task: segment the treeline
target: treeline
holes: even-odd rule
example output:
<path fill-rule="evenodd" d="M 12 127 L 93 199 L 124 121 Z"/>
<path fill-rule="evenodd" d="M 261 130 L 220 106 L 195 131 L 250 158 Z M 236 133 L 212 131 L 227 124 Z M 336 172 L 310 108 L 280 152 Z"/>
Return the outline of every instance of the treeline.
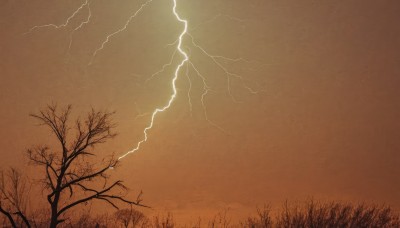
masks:
<path fill-rule="evenodd" d="M 77 216 L 72 215 L 59 227 L 87 228 L 92 227 L 97 228 L 115 227 L 162 228 L 173 228 L 177 227 L 196 228 L 234 228 L 238 227 L 249 228 L 270 228 L 274 227 L 281 228 L 332 228 L 336 227 L 345 228 L 366 228 L 385 227 L 390 228 L 400 227 L 400 220 L 399 213 L 395 211 L 389 206 L 382 206 L 362 204 L 356 204 L 337 202 L 318 202 L 314 200 L 309 200 L 302 203 L 291 203 L 287 201 L 283 203 L 282 207 L 277 211 L 272 212 L 270 207 L 266 206 L 257 209 L 256 215 L 248 218 L 236 224 L 232 223 L 232 218 L 226 213 L 220 213 L 207 221 L 200 219 L 191 224 L 182 224 L 174 220 L 172 213 L 162 216 L 147 217 L 141 212 L 133 208 L 119 210 L 112 214 L 104 214 L 93 216 L 88 213 L 84 213 Z M 35 217 L 37 221 L 32 221 L 33 227 L 48 227 L 49 221 L 40 219 L 48 217 L 42 213 L 41 217 L 39 212 Z M 2 227 L 9 227 L 7 219 L 2 217 Z M 24 222 L 19 222 L 20 226 L 24 228 Z"/>
<path fill-rule="evenodd" d="M 271 227 L 286 228 L 320 228 L 332 228 L 336 227 L 345 228 L 362 228 L 385 227 L 400 227 L 400 215 L 389 206 L 382 206 L 362 204 L 356 204 L 336 202 L 317 202 L 313 200 L 309 200 L 302 204 L 298 203 L 290 203 L 286 201 L 283 205 L 282 209 L 274 216 L 271 215 L 271 212 L 267 206 L 262 209 L 258 209 L 258 216 L 252 218 L 248 218 L 247 221 L 243 222 L 240 227 L 257 228 L 267 228 Z"/>

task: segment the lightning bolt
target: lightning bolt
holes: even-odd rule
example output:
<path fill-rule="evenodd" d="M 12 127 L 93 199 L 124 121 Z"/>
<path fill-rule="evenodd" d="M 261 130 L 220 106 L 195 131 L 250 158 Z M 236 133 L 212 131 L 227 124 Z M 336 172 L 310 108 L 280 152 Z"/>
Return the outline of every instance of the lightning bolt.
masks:
<path fill-rule="evenodd" d="M 204 116 L 207 122 L 211 125 L 215 127 L 221 131 L 225 133 L 227 133 L 224 129 L 209 119 L 208 114 L 207 108 L 205 103 L 205 99 L 211 90 L 211 88 L 207 83 L 206 79 L 200 72 L 194 64 L 190 61 L 189 62 L 189 63 L 192 67 L 196 73 L 201 79 L 203 83 L 203 92 L 201 96 L 201 103 L 204 114 Z"/>
<path fill-rule="evenodd" d="M 192 116 L 193 106 L 193 105 L 191 97 L 192 83 L 191 79 L 189 75 L 189 64 L 186 64 L 186 69 L 185 74 L 188 80 L 189 86 L 187 94 L 189 106 L 189 109 Z"/>
<path fill-rule="evenodd" d="M 92 16 L 90 5 L 90 4 L 87 0 L 86 2 L 83 6 L 86 4 L 88 9 L 88 15 L 85 21 L 83 21 L 75 28 L 73 30 L 70 34 L 70 40 L 68 48 L 68 54 L 70 53 L 71 45 L 72 47 L 73 37 L 74 33 L 81 29 L 83 27 L 90 22 L 90 20 Z"/>
<path fill-rule="evenodd" d="M 120 160 L 133 153 L 139 150 L 142 143 L 146 142 L 148 139 L 148 131 L 153 127 L 155 118 L 158 114 L 170 108 L 175 99 L 177 95 L 176 81 L 177 81 L 179 74 L 181 69 L 189 59 L 188 55 L 182 48 L 183 37 L 187 34 L 188 26 L 188 21 L 181 18 L 176 9 L 177 7 L 177 0 L 173 0 L 173 13 L 176 18 L 179 22 L 184 24 L 184 28 L 179 36 L 178 40 L 177 51 L 184 57 L 182 61 L 177 65 L 172 82 L 172 89 L 173 93 L 165 106 L 155 109 L 151 116 L 151 120 L 149 125 L 144 129 L 144 139 L 138 142 L 136 147 L 119 157 L 118 160 Z"/>
<path fill-rule="evenodd" d="M 64 23 L 58 25 L 54 24 L 48 24 L 36 26 L 32 27 L 30 30 L 23 34 L 25 35 L 31 33 L 36 30 L 42 28 L 51 27 L 49 28 L 60 29 L 68 26 L 70 22 L 80 11 L 84 9 L 85 6 L 88 6 L 89 10 L 89 15 L 90 15 L 89 0 L 87 0 L 79 6 L 67 19 Z M 82 24 L 81 24 L 76 28 L 74 30 L 80 29 L 78 27 L 81 27 L 82 27 Z M 90 20 L 90 16 L 89 18 L 88 20 Z"/>
<path fill-rule="evenodd" d="M 160 70 L 154 73 L 147 79 L 146 79 L 145 83 L 147 83 L 148 82 L 161 73 L 164 72 L 167 67 L 172 65 L 174 58 L 178 50 L 175 50 L 171 57 L 170 61 L 169 62 L 169 63 L 164 64 Z"/>
<path fill-rule="evenodd" d="M 176 47 L 171 56 L 169 62 L 165 63 L 161 68 L 146 79 L 145 84 L 162 73 L 168 68 L 172 66 L 178 53 L 183 57 L 177 65 L 174 71 L 171 86 L 172 92 L 165 105 L 157 108 L 152 112 L 141 113 L 135 101 L 136 107 L 139 113 L 136 118 L 151 115 L 150 121 L 143 131 L 143 139 L 138 142 L 135 147 L 121 155 L 118 160 L 124 159 L 127 156 L 137 151 L 141 148 L 142 144 L 148 141 L 148 133 L 153 128 L 156 117 L 163 112 L 169 109 L 176 99 L 178 93 L 176 83 L 182 70 L 183 70 L 188 81 L 187 97 L 189 105 L 189 110 L 192 115 L 193 105 L 191 91 L 192 93 L 193 83 L 190 74 L 191 70 L 199 78 L 203 86 L 199 102 L 203 111 L 204 118 L 210 125 L 227 134 L 227 131 L 210 119 L 206 103 L 207 98 L 211 93 L 216 92 L 208 82 L 206 77 L 202 74 L 200 69 L 190 60 L 190 54 L 185 51 L 183 47 L 183 41 L 186 36 L 188 42 L 194 49 L 198 49 L 202 55 L 208 57 L 215 66 L 225 74 L 227 83 L 227 93 L 234 102 L 239 102 L 234 96 L 231 86 L 232 80 L 238 80 L 242 85 L 246 89 L 252 94 L 256 94 L 260 92 L 248 86 L 243 76 L 229 70 L 225 65 L 227 63 L 235 63 L 240 62 L 248 64 L 252 64 L 256 63 L 260 65 L 258 61 L 249 60 L 243 57 L 233 58 L 212 54 L 207 50 L 195 41 L 194 37 L 189 33 L 188 26 L 188 21 L 182 18 L 177 11 L 177 0 L 172 0 L 173 3 L 172 12 L 177 22 L 181 23 L 185 26 L 178 37 L 174 42 L 167 44 L 167 47 Z M 90 6 L 90 0 L 85 0 L 61 25 L 51 24 L 41 25 L 32 27 L 25 35 L 41 28 L 47 28 L 60 29 L 68 26 L 75 17 L 85 8 L 89 11 L 86 19 L 82 20 L 77 26 L 73 28 L 69 36 L 68 54 L 71 48 L 74 34 L 90 22 L 92 14 Z M 90 60 L 89 65 L 93 64 L 95 58 L 105 47 L 111 41 L 113 37 L 125 31 L 131 22 L 154 0 L 147 0 L 129 17 L 123 26 L 112 33 L 108 34 L 101 44 L 93 53 Z M 189 31 L 194 31 L 200 27 L 222 17 L 241 23 L 247 20 L 242 19 L 223 14 L 219 14 L 208 20 L 199 24 Z M 192 49 L 185 47 L 190 53 Z"/>
<path fill-rule="evenodd" d="M 235 59 L 226 57 L 219 55 L 213 55 L 208 52 L 201 46 L 196 43 L 192 35 L 188 33 L 188 35 L 191 39 L 193 45 L 199 49 L 202 53 L 208 57 L 226 74 L 227 78 L 227 88 L 229 96 L 231 97 L 234 102 L 238 102 L 236 98 L 234 96 L 232 92 L 231 85 L 232 77 L 238 78 L 242 83 L 243 86 L 249 91 L 253 94 L 256 94 L 260 91 L 257 91 L 250 87 L 244 82 L 244 78 L 241 75 L 234 73 L 231 72 L 218 61 L 218 59 L 223 59 L 223 60 L 235 62 L 242 61 L 249 63 L 253 62 L 252 61 L 242 58 L 237 58 Z M 196 70 L 197 72 L 198 74 L 198 70 Z M 192 66 L 194 67 L 193 63 Z"/>
<path fill-rule="evenodd" d="M 75 18 L 85 7 L 86 6 L 88 13 L 86 20 L 81 21 L 80 24 L 73 29 L 69 36 L 69 43 L 67 53 L 68 57 L 69 56 L 73 41 L 73 35 L 79 30 L 89 23 L 92 16 L 92 14 L 90 6 L 90 2 L 91 1 L 87 0 L 79 6 L 66 20 L 65 22 L 59 25 L 53 24 L 48 24 L 36 26 L 32 27 L 29 31 L 23 34 L 24 35 L 25 35 L 29 34 L 38 29 L 43 28 L 47 28 L 60 29 L 66 27 L 70 24 L 71 20 Z"/>
<path fill-rule="evenodd" d="M 93 63 L 94 59 L 98 53 L 99 52 L 104 49 L 105 45 L 109 42 L 112 37 L 126 30 L 128 26 L 131 22 L 133 20 L 141 13 L 146 6 L 150 4 L 153 0 L 148 0 L 140 6 L 138 10 L 132 15 L 129 18 L 122 28 L 121 28 L 114 32 L 108 35 L 107 36 L 105 40 L 106 41 L 103 41 L 100 47 L 95 50 L 89 63 L 90 66 Z"/>

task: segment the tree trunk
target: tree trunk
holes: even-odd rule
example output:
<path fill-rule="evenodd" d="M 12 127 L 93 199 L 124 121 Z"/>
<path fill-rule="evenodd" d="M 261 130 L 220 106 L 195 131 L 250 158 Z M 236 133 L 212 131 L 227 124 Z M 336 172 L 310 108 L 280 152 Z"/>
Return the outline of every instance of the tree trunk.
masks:
<path fill-rule="evenodd" d="M 53 203 L 51 205 L 51 213 L 50 228 L 56 228 L 58 223 L 58 203 L 60 195 L 60 194 L 58 191 L 55 195 Z"/>
<path fill-rule="evenodd" d="M 56 228 L 57 226 L 57 209 L 54 209 L 52 205 L 51 212 L 51 217 L 50 228 Z"/>

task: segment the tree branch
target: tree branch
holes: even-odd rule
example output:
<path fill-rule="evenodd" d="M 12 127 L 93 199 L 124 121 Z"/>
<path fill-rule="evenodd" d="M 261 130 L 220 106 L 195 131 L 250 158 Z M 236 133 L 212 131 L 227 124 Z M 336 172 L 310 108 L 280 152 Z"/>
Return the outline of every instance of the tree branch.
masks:
<path fill-rule="evenodd" d="M 31 228 L 31 226 L 28 220 L 24 214 L 20 211 L 13 213 L 17 215 L 20 217 L 21 217 L 21 218 L 24 222 L 28 228 Z"/>
<path fill-rule="evenodd" d="M 13 219 L 11 214 L 2 208 L 1 203 L 0 201 L 0 212 L 6 216 L 11 224 L 13 228 L 16 228 L 17 227 L 15 222 L 14 219 Z"/>
<path fill-rule="evenodd" d="M 73 207 L 77 205 L 88 201 L 98 197 L 102 194 L 109 191 L 115 187 L 116 186 L 120 185 L 121 181 L 117 181 L 110 186 L 90 196 L 76 201 L 66 206 L 59 210 L 58 215 L 60 215 L 64 212 Z"/>

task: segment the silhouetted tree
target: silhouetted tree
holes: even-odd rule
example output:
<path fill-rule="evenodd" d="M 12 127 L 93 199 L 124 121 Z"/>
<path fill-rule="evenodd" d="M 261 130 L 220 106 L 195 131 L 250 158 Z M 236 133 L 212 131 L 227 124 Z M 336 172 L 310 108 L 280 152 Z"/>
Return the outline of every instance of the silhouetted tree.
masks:
<path fill-rule="evenodd" d="M 0 213 L 4 214 L 12 227 L 22 227 L 23 222 L 27 227 L 30 227 L 30 223 L 27 219 L 26 215 L 28 192 L 28 188 L 26 184 L 26 180 L 19 171 L 11 167 L 8 171 L 0 171 Z"/>
<path fill-rule="evenodd" d="M 122 224 L 125 228 L 129 227 L 130 224 L 132 224 L 132 227 L 137 227 L 139 224 L 145 217 L 143 213 L 132 208 L 128 209 L 125 209 L 119 210 L 116 212 L 115 213 L 116 220 L 122 223 Z"/>
<path fill-rule="evenodd" d="M 116 212 L 115 213 L 116 220 L 122 223 L 122 225 L 126 228 L 128 227 L 130 223 L 132 218 L 131 213 L 132 212 L 128 209 L 121 209 L 123 210 L 119 210 Z"/>
<path fill-rule="evenodd" d="M 214 218 L 209 221 L 208 226 L 208 227 L 213 228 L 219 227 L 222 228 L 226 228 L 230 227 L 230 223 L 231 223 L 230 219 L 228 216 L 228 209 L 227 209 L 222 212 L 219 212 Z"/>
<path fill-rule="evenodd" d="M 118 161 L 112 157 L 102 159 L 101 162 L 89 162 L 88 157 L 95 159 L 97 155 L 95 150 L 97 146 L 116 136 L 113 130 L 115 126 L 111 119 L 113 113 L 100 111 L 91 110 L 83 119 L 77 118 L 72 124 L 70 121 L 71 105 L 60 110 L 56 105 L 49 105 L 38 113 L 30 115 L 38 120 L 40 125 L 48 127 L 58 143 L 58 149 L 51 148 L 46 145 L 35 146 L 27 150 L 28 157 L 32 164 L 43 168 L 44 176 L 41 180 L 44 185 L 44 189 L 48 191 L 47 200 L 50 206 L 50 227 L 53 228 L 65 220 L 65 213 L 77 206 L 88 202 L 94 200 L 102 201 L 118 209 L 118 203 L 143 206 L 139 195 L 135 201 L 127 200 L 123 194 L 127 189 L 120 180 L 113 181 L 109 184 L 110 177 L 107 173 L 118 165 Z"/>
<path fill-rule="evenodd" d="M 241 227 L 250 228 L 269 228 L 273 227 L 272 224 L 272 219 L 270 213 L 271 210 L 269 206 L 265 205 L 264 206 L 263 208 L 257 208 L 257 217 L 251 217 L 247 218 L 247 220 L 243 222 L 241 222 Z"/>
<path fill-rule="evenodd" d="M 159 216 L 155 216 L 153 219 L 153 224 L 149 227 L 156 228 L 174 228 L 175 226 L 175 222 L 172 213 L 167 213 L 167 215 L 162 217 Z M 149 225 L 147 224 L 146 224 L 147 226 Z"/>

